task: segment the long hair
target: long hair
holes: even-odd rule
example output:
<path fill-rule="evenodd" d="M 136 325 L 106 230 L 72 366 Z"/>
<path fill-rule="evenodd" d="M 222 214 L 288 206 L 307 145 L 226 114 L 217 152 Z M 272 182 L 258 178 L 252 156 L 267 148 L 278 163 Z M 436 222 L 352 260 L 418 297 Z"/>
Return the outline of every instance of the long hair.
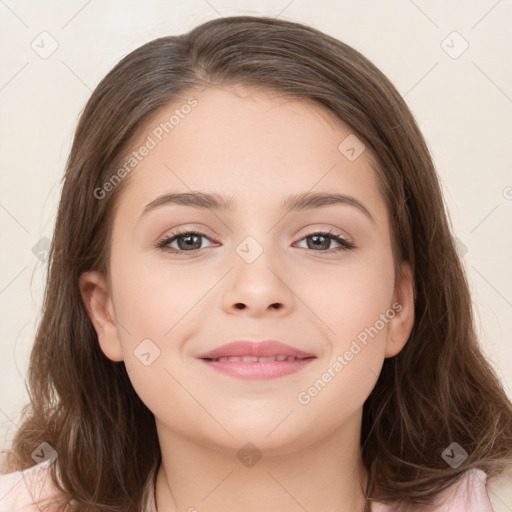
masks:
<path fill-rule="evenodd" d="M 114 207 L 126 179 L 100 200 L 96 193 L 120 168 L 143 124 L 163 108 L 195 91 L 218 85 L 245 85 L 313 103 L 328 110 L 349 126 L 368 149 L 379 186 L 389 208 L 395 269 L 402 259 L 411 263 L 415 285 L 415 321 L 409 340 L 397 356 L 385 359 L 378 381 L 363 406 L 361 441 L 362 459 L 369 473 L 367 499 L 400 504 L 424 503 L 460 478 L 465 469 L 480 468 L 490 476 L 499 474 L 512 460 L 512 405 L 490 363 L 485 359 L 477 340 L 467 279 L 456 249 L 434 164 L 424 139 L 407 104 L 386 76 L 359 52 L 336 39 L 303 24 L 266 17 L 238 16 L 211 20 L 182 35 L 163 37 L 150 41 L 124 57 L 97 86 L 81 114 L 67 163 L 50 254 L 42 315 L 31 354 L 28 375 L 29 402 L 23 410 L 23 420 L 6 455 L 6 469 L 24 469 L 35 465 L 31 453 L 44 441 L 59 453 L 50 472 L 64 508 L 71 511 L 135 512 L 144 509 L 145 489 L 154 483 L 155 470 L 161 459 L 154 417 L 134 391 L 123 362 L 113 362 L 103 354 L 79 290 L 79 277 L 84 271 L 99 270 L 107 276 Z M 467 451 L 467 459 L 457 469 L 446 463 L 441 453 L 454 441 Z"/>

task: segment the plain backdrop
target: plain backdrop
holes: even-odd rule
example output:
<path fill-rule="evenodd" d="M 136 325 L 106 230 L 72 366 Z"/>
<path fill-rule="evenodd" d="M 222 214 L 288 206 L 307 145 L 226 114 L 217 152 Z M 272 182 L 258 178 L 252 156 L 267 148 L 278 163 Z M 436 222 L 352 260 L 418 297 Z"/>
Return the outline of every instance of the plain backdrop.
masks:
<path fill-rule="evenodd" d="M 28 360 L 41 310 L 46 269 L 44 254 L 52 235 L 66 161 L 79 114 L 95 86 L 120 59 L 145 42 L 161 36 L 182 33 L 207 20 L 230 15 L 266 15 L 309 24 L 353 46 L 380 68 L 404 97 L 423 132 L 436 164 L 460 253 L 470 283 L 477 326 L 483 348 L 503 382 L 508 395 L 512 397 L 512 70 L 512 1 L 385 0 L 381 1 L 288 0 L 231 2 L 220 0 L 167 1 L 143 0 L 48 0 L 44 1 L 0 0 L 0 41 L 2 47 L 0 73 L 0 153 L 1 157 L 0 224 L 2 259 L 0 270 L 0 307 L 3 314 L 0 355 L 0 448 L 7 447 L 19 421 L 19 414 L 27 398 L 25 383 Z"/>

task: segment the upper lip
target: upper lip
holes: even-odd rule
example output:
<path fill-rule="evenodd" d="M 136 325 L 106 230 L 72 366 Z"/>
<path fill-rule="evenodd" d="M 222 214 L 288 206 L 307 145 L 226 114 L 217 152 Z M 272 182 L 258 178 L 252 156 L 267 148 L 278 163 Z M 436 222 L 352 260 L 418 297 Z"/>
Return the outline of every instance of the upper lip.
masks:
<path fill-rule="evenodd" d="M 315 357 L 313 354 L 297 349 L 289 345 L 273 340 L 266 340 L 257 342 L 245 341 L 235 341 L 218 347 L 210 351 L 200 354 L 197 358 L 204 359 L 214 359 L 222 357 L 242 357 L 246 356 L 269 357 L 281 355 L 292 356 L 299 358 Z"/>

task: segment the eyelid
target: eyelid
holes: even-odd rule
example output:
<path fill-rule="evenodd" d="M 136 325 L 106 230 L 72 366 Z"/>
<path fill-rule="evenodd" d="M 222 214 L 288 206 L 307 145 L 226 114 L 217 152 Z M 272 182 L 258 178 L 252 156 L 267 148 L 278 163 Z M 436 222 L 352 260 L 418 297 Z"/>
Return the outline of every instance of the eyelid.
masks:
<path fill-rule="evenodd" d="M 324 251 L 318 251 L 310 250 L 314 253 L 316 252 L 320 254 L 337 254 L 358 249 L 358 247 L 350 236 L 346 236 L 343 231 L 339 230 L 338 228 L 324 229 L 319 228 L 317 229 L 312 229 L 310 232 L 306 233 L 299 238 L 298 242 L 300 242 L 306 238 L 317 234 L 329 238 L 339 245 L 340 247 L 335 248 Z"/>
<path fill-rule="evenodd" d="M 300 238 L 301 239 L 308 236 L 319 233 L 328 234 L 328 235 L 337 236 L 344 239 L 346 241 L 351 244 L 354 244 L 354 240 L 347 233 L 342 230 L 338 228 L 313 228 Z"/>
<path fill-rule="evenodd" d="M 188 253 L 191 255 L 197 254 L 208 247 L 204 247 L 188 251 L 176 249 L 172 249 L 166 246 L 181 236 L 189 234 L 194 234 L 213 242 L 213 246 L 220 244 L 216 240 L 205 231 L 210 231 L 202 228 L 196 229 L 189 225 L 184 227 L 182 226 L 176 228 L 169 233 L 164 235 L 154 244 L 154 248 L 162 250 L 166 250 L 172 254 L 181 255 L 185 255 Z M 331 239 L 340 246 L 336 248 L 323 251 L 311 251 L 325 254 L 336 253 L 356 249 L 357 247 L 352 238 L 346 234 L 343 230 L 335 227 L 328 228 L 310 227 L 308 231 L 300 236 L 294 244 L 301 242 L 306 238 L 313 235 L 323 235 Z"/>
<path fill-rule="evenodd" d="M 215 237 L 209 229 L 200 225 L 191 224 L 191 225 L 180 226 L 167 231 L 166 233 L 159 237 L 159 240 L 170 237 L 172 237 L 189 232 L 200 234 L 213 240 Z M 310 236 L 312 234 L 316 234 L 321 232 L 327 234 L 334 234 L 337 236 L 342 236 L 347 242 L 354 243 L 353 239 L 342 229 L 335 227 L 326 228 L 318 227 L 308 227 L 306 234 L 302 235 L 301 239 L 306 236 Z"/>
<path fill-rule="evenodd" d="M 191 232 L 195 233 L 200 234 L 210 239 L 215 239 L 215 236 L 211 230 L 204 226 L 200 224 L 185 224 L 166 230 L 164 234 L 159 237 L 159 240 L 163 240 L 165 238 L 174 237 L 178 235 L 182 235 Z"/>
<path fill-rule="evenodd" d="M 178 227 L 171 231 L 158 238 L 157 242 L 154 245 L 155 248 L 166 249 L 166 244 L 170 243 L 171 239 L 173 241 L 181 236 L 189 234 L 195 234 L 203 238 L 207 239 L 215 244 L 219 243 L 211 236 L 206 232 L 204 232 L 209 230 L 190 228 L 192 227 Z M 171 249 L 171 251 L 175 251 L 177 253 L 182 253 L 189 252 L 191 253 L 200 251 L 205 248 L 203 248 L 190 251 L 179 251 L 175 249 Z"/>

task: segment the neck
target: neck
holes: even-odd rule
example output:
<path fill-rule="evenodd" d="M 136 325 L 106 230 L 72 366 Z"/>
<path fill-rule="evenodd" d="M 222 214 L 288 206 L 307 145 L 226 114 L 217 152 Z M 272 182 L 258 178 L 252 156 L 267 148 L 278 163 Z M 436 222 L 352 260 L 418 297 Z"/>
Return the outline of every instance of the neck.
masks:
<path fill-rule="evenodd" d="M 157 422 L 157 427 L 162 454 L 162 463 L 158 471 L 155 493 L 157 512 L 217 512 L 277 510 L 318 512 L 328 510 L 339 512 L 363 512 L 365 508 L 365 488 L 367 481 L 367 473 L 362 462 L 360 448 L 360 432 L 361 410 L 350 418 L 337 430 L 313 443 L 303 441 L 301 446 L 294 449 L 243 449 L 245 442 L 239 442 L 239 447 L 228 449 L 200 443 L 169 430 Z M 257 460 L 258 453 L 262 457 Z"/>

